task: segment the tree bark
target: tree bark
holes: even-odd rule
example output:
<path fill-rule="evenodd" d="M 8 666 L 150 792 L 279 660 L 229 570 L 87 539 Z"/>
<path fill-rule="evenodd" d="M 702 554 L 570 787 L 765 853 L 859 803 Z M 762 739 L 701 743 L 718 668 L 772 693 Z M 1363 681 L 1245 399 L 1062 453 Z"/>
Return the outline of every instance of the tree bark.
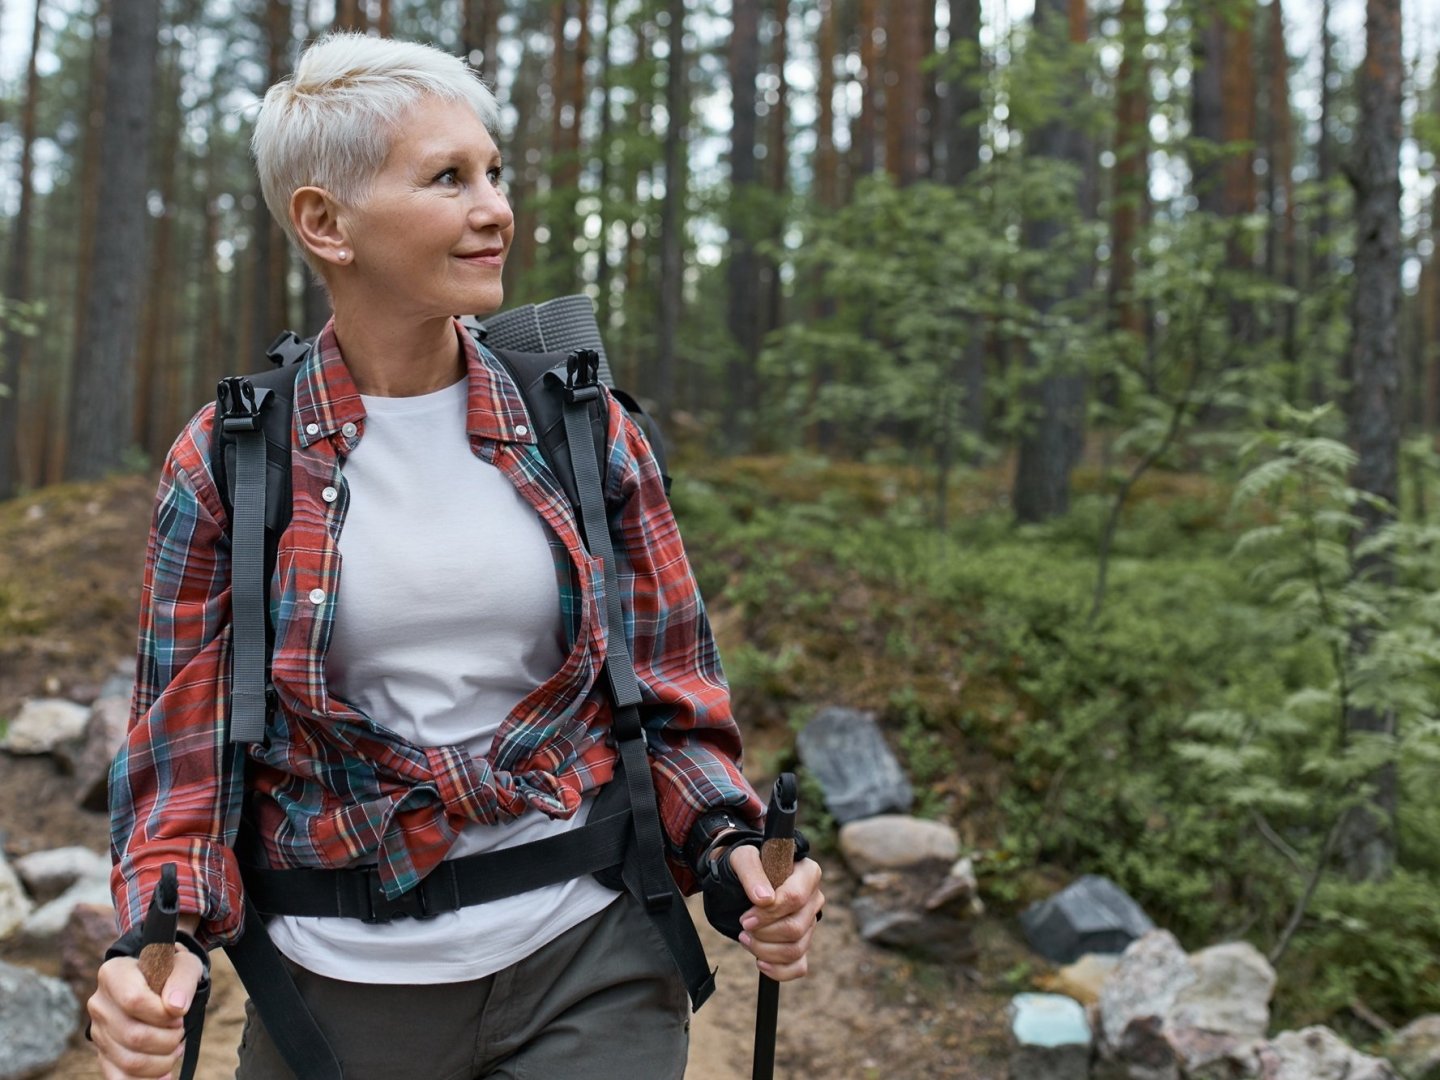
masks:
<path fill-rule="evenodd" d="M 1197 22 L 1192 43 L 1193 68 L 1191 110 L 1191 138 L 1209 143 L 1191 160 L 1192 186 L 1201 211 L 1218 215 L 1224 212 L 1223 175 L 1214 154 L 1224 141 L 1224 51 L 1226 40 L 1224 12 L 1207 2 L 1195 5 Z"/>
<path fill-rule="evenodd" d="M 465 0 L 462 13 L 463 20 L 461 34 L 462 50 L 469 63 L 482 71 L 487 77 L 487 82 L 493 84 L 497 81 L 499 68 L 494 53 L 498 40 L 498 21 L 504 4 L 503 0 Z"/>
<path fill-rule="evenodd" d="M 1120 15 L 1123 54 L 1117 75 L 1117 106 L 1109 304 L 1116 328 L 1142 339 L 1146 330 L 1143 310 L 1132 294 L 1136 269 L 1136 246 L 1148 202 L 1149 70 L 1143 53 L 1149 38 L 1145 26 L 1144 0 L 1122 0 Z"/>
<path fill-rule="evenodd" d="M 37 61 L 43 24 L 42 16 L 43 0 L 35 0 L 29 57 L 27 62 L 25 98 L 21 116 L 20 203 L 11 230 L 10 254 L 5 291 L 6 301 L 25 304 L 30 298 L 30 241 L 34 199 L 33 150 L 36 137 L 39 82 Z M 22 371 L 28 372 L 31 338 L 8 327 L 3 336 L 3 366 L 0 370 L 0 499 L 10 498 L 17 492 L 20 449 L 19 410 Z"/>
<path fill-rule="evenodd" d="M 1355 194 L 1356 238 L 1351 323 L 1350 368 L 1354 375 L 1348 406 L 1349 436 L 1358 457 L 1351 484 L 1382 501 L 1380 506 L 1360 502 L 1356 511 L 1363 521 L 1354 538 L 1357 545 L 1394 520 L 1398 497 L 1400 411 L 1397 327 L 1400 304 L 1400 192 L 1399 161 L 1403 74 L 1401 0 L 1367 0 L 1366 55 L 1356 79 L 1360 105 L 1355 154 L 1349 173 Z M 1348 875 L 1354 880 L 1378 880 L 1388 876 L 1394 865 L 1399 794 L 1397 768 L 1391 761 L 1371 776 L 1372 797 L 1346 817 L 1338 847 Z M 1397 720 L 1394 710 L 1352 707 L 1346 715 L 1347 735 L 1396 736 Z M 1356 560 L 1357 575 L 1384 583 L 1394 576 L 1388 556 L 1372 553 Z M 1363 629 L 1352 636 L 1352 655 L 1366 653 L 1372 635 Z"/>
<path fill-rule="evenodd" d="M 121 466 L 133 440 L 133 358 L 138 315 L 147 273 L 135 254 L 145 251 L 146 176 L 151 128 L 159 7 L 158 0 L 113 0 L 110 49 L 99 165 L 101 198 L 106 210 L 97 230 L 93 275 L 86 299 L 88 336 L 78 348 L 69 426 L 71 446 L 65 474 L 72 479 L 93 479 Z"/>
<path fill-rule="evenodd" d="M 781 213 L 788 189 L 789 142 L 788 137 L 789 105 L 788 81 L 785 71 L 788 55 L 787 27 L 789 15 L 789 0 L 775 0 L 775 11 L 772 61 L 778 80 L 776 101 L 769 115 L 769 135 L 766 158 L 768 169 L 768 188 L 773 198 L 774 213 Z M 764 262 L 766 300 L 765 305 L 765 331 L 776 329 L 782 324 L 783 286 L 779 263 L 767 257 Z"/>
<path fill-rule="evenodd" d="M 252 216 L 252 242 L 255 246 L 253 271 L 255 275 L 251 339 L 257 350 L 263 350 L 279 333 L 292 325 L 289 306 L 287 239 L 265 204 L 257 178 L 254 184 L 255 207 Z M 267 61 L 267 86 L 272 85 L 287 73 L 292 31 L 290 0 L 266 0 L 264 27 Z M 243 370 L 257 370 L 265 365 L 258 351 Z"/>
<path fill-rule="evenodd" d="M 1012 489 L 1012 501 L 1018 521 L 1032 523 L 1062 515 L 1069 510 L 1070 476 L 1083 445 L 1085 380 L 1062 355 L 1054 369 L 1041 374 L 1028 395 L 1030 421 L 1019 442 L 1016 471 Z M 1093 173 L 1088 139 L 1073 126 L 1068 117 L 1059 116 L 1044 123 L 1032 137 L 1032 154 L 1072 161 L 1086 178 L 1077 197 L 1087 212 L 1094 197 L 1088 179 Z M 1084 0 L 1037 0 L 1034 14 L 1036 39 L 1048 42 L 1057 56 L 1065 56 L 1087 38 Z M 1024 225 L 1025 243 L 1030 250 L 1046 250 L 1058 240 L 1061 229 L 1053 219 L 1032 219 Z M 1056 297 L 1039 293 L 1030 302 L 1042 313 L 1053 307 Z M 1068 288 L 1069 295 L 1077 295 L 1090 271 L 1086 266 Z M 1075 84 L 1066 90 L 1072 98 L 1087 88 Z"/>
<path fill-rule="evenodd" d="M 728 322 L 737 347 L 732 354 L 724 417 L 725 436 L 733 448 L 743 439 L 742 425 L 750 402 L 760 344 L 759 260 L 754 248 L 754 206 L 758 177 L 756 156 L 756 83 L 759 67 L 759 0 L 734 0 L 729 64 L 733 106 L 730 161 L 732 204 L 729 225 L 731 249 L 728 270 L 729 301 Z"/>
<path fill-rule="evenodd" d="M 981 15 L 980 0 L 951 0 L 950 47 L 952 54 L 962 47 L 966 55 L 966 62 L 956 62 L 948 79 L 944 126 L 945 180 L 954 185 L 960 184 L 978 167 L 982 133 L 980 78 L 981 70 Z"/>
<path fill-rule="evenodd" d="M 860 72 L 857 76 L 860 90 L 861 106 L 854 139 L 855 173 L 857 177 L 872 174 L 876 168 L 877 96 L 882 75 L 876 44 L 877 19 L 876 14 L 876 0 L 858 0 L 857 32 L 859 37 Z"/>
<path fill-rule="evenodd" d="M 660 329 L 654 386 L 658 417 L 662 424 L 669 422 L 675 401 L 676 341 L 683 297 L 684 255 L 684 207 L 686 182 L 685 131 L 688 121 L 687 71 L 684 48 L 685 0 L 668 0 L 669 11 L 666 108 L 667 124 L 664 147 L 665 161 L 665 190 L 662 208 L 660 274 Z"/>

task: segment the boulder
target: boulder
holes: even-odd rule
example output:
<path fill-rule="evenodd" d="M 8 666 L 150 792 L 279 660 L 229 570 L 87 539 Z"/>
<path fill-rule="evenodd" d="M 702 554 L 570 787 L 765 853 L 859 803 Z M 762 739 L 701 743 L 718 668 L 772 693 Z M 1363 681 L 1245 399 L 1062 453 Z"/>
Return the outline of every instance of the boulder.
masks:
<path fill-rule="evenodd" d="M 108 881 L 111 863 L 109 858 L 84 847 L 74 846 L 34 852 L 14 860 L 14 868 L 30 894 L 37 902 L 44 903 L 59 896 L 81 879 Z"/>
<path fill-rule="evenodd" d="M 106 951 L 117 935 L 115 915 L 109 904 L 101 905 L 80 903 L 72 910 L 59 939 L 60 975 L 81 1003 L 86 1002 L 96 989 L 97 972 Z"/>
<path fill-rule="evenodd" d="M 70 746 L 68 767 L 77 779 L 77 800 L 84 809 L 102 813 L 108 809 L 108 778 L 110 766 L 127 733 L 130 711 L 130 689 L 122 695 L 107 695 L 96 700 L 80 740 Z"/>
<path fill-rule="evenodd" d="M 949 912 L 961 917 L 976 917 L 984 913 L 984 905 L 978 895 L 979 887 L 972 860 L 968 857 L 963 857 L 955 862 L 937 887 L 931 891 L 924 901 L 926 911 Z"/>
<path fill-rule="evenodd" d="M 1399 1080 L 1398 1075 L 1387 1061 L 1357 1052 L 1326 1027 L 1317 1026 L 1295 1031 L 1285 1032 L 1259 1047 L 1261 1080 Z"/>
<path fill-rule="evenodd" d="M 87 878 L 76 882 L 64 893 L 35 910 L 21 925 L 20 934 L 30 941 L 52 941 L 60 936 L 73 911 L 78 905 L 85 904 L 104 906 L 111 902 L 110 888 L 107 880 Z"/>
<path fill-rule="evenodd" d="M 1009 1009 L 1013 1046 L 1009 1064 L 1010 1080 L 1088 1080 L 1092 1045 L 1092 1033 L 1083 1008 L 1074 999 L 1052 994 L 1020 994 L 1012 1001 Z"/>
<path fill-rule="evenodd" d="M 1060 964 L 1072 963 L 1086 953 L 1121 953 L 1136 939 L 1155 929 L 1153 922 L 1133 899 L 1110 879 L 1094 875 L 1085 875 L 1052 897 L 1031 905 L 1021 916 L 1021 925 L 1032 947 L 1047 959 Z"/>
<path fill-rule="evenodd" d="M 841 852 L 852 871 L 859 877 L 878 871 L 932 871 L 938 880 L 953 865 L 959 854 L 960 841 L 957 832 L 947 824 L 903 815 L 882 815 L 848 823 L 840 829 L 839 838 Z"/>
<path fill-rule="evenodd" d="M 895 894 L 870 894 L 857 897 L 850 906 L 862 939 L 877 945 L 904 950 L 943 963 L 958 963 L 973 959 L 977 951 L 972 938 L 971 925 L 954 917 L 927 912 L 911 906 Z"/>
<path fill-rule="evenodd" d="M 1198 978 L 1185 953 L 1174 936 L 1167 931 L 1156 930 L 1142 936 L 1124 951 L 1113 974 L 1101 991 L 1099 1005 L 1103 1040 L 1107 1047 L 1118 1051 L 1123 1049 L 1126 1032 L 1136 1021 L 1143 1021 L 1158 1035 L 1168 1014 L 1182 991 L 1196 983 Z M 1145 1035 L 1143 1030 L 1131 1035 L 1131 1043 Z"/>
<path fill-rule="evenodd" d="M 1276 973 L 1264 956 L 1248 942 L 1218 944 L 1190 955 L 1189 961 L 1197 980 L 1180 991 L 1166 1018 L 1167 1028 L 1192 1029 L 1231 1036 L 1242 1040 L 1264 1038 L 1269 1026 L 1269 1002 L 1276 984 Z"/>
<path fill-rule="evenodd" d="M 63 744 L 79 739 L 82 735 L 91 710 L 84 706 L 60 698 L 46 698 L 27 701 L 11 724 L 0 748 L 12 754 L 27 755 L 51 753 Z"/>
<path fill-rule="evenodd" d="M 1394 1034 L 1391 1038 L 1388 1049 L 1388 1056 L 1395 1066 L 1410 1080 L 1440 1080 L 1440 1013 L 1419 1017 Z"/>
<path fill-rule="evenodd" d="M 797 738 L 797 752 L 800 760 L 820 784 L 827 808 L 839 824 L 892 811 L 905 813 L 913 804 L 913 790 L 879 730 L 873 713 L 844 708 L 831 707 L 822 710 L 806 725 Z"/>
<path fill-rule="evenodd" d="M 6 858 L 0 850 L 0 941 L 8 936 L 20 926 L 33 910 L 33 904 L 26 892 L 19 877 Z"/>
<path fill-rule="evenodd" d="M 79 1005 L 70 989 L 60 980 L 0 961 L 0 1080 L 21 1080 L 46 1072 L 60 1059 L 79 1024 Z"/>
<path fill-rule="evenodd" d="M 1107 954 L 1086 954 L 1074 963 L 1061 968 L 1048 981 L 1048 989 L 1056 993 L 1066 995 L 1087 1006 L 1097 1003 L 1102 989 L 1119 964 L 1119 957 Z"/>

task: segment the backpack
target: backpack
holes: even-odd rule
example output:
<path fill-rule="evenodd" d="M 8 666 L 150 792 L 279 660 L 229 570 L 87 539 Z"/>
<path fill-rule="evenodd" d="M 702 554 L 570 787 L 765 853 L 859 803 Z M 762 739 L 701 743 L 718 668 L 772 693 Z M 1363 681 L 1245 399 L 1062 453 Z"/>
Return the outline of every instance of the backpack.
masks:
<path fill-rule="evenodd" d="M 494 882 L 511 882 L 525 859 L 524 891 L 549 882 L 528 872 L 536 862 L 567 879 L 589 872 L 614 889 L 628 890 L 641 901 L 670 950 L 697 1010 L 714 990 L 714 975 L 664 857 L 664 841 L 639 713 L 639 687 L 628 652 L 603 494 L 608 419 L 599 385 L 610 374 L 588 298 L 578 295 L 504 313 L 483 322 L 461 321 L 503 364 L 523 397 L 541 453 L 575 509 L 587 550 L 605 566 L 609 645 L 604 670 L 619 757 L 614 781 L 601 789 L 586 826 L 555 838 L 470 858 L 509 860 L 502 872 L 492 860 L 465 881 L 445 883 L 455 897 L 489 896 Z M 290 451 L 294 383 L 312 344 L 287 331 L 266 350 L 276 367 L 259 375 L 226 377 L 219 382 L 211 448 L 212 471 L 228 516 L 232 546 L 232 688 L 228 740 L 231 745 L 263 741 L 266 716 L 276 703 L 268 665 L 274 642 L 267 593 L 281 536 L 291 518 Z M 310 890 L 312 871 L 246 870 L 246 907 L 242 937 L 226 949 L 278 1049 L 299 1077 L 339 1077 L 339 1064 L 306 1008 L 266 932 L 261 912 L 341 914 L 378 921 L 402 915 L 422 918 L 431 915 L 422 885 L 391 901 L 374 889 L 342 890 L 323 881 Z M 631 397 L 612 391 L 649 438 L 669 494 L 659 431 Z M 330 910 L 341 891 L 361 910 Z M 467 869 L 460 858 L 442 864 L 452 878 Z M 308 903 L 307 888 L 322 908 L 312 913 L 288 905 Z M 363 874 L 359 869 L 321 874 Z"/>

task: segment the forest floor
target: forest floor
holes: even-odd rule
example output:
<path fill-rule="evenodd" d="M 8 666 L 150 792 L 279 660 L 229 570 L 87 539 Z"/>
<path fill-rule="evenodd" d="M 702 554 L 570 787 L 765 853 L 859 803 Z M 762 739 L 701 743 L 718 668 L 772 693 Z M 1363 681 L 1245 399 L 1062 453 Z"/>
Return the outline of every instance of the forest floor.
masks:
<path fill-rule="evenodd" d="M 1032 958 L 1001 919 L 979 919 L 975 929 L 978 954 L 972 969 L 943 968 L 871 946 L 859 939 L 845 901 L 856 885 L 838 861 L 826 860 L 828 915 L 814 948 L 811 977 L 783 988 L 777 1074 L 782 1076 L 866 1080 L 872 1077 L 1002 1080 L 1007 1046 L 1005 1007 L 1015 989 L 1013 973 L 1026 971 Z M 94 695 L 104 678 L 131 657 L 145 535 L 154 487 L 150 477 L 124 476 L 101 484 L 60 486 L 0 506 L 0 719 L 11 716 L 24 697 L 55 695 L 84 699 Z M 49 760 L 0 757 L 0 841 L 11 856 L 74 843 L 105 851 L 108 842 L 106 818 L 78 809 L 69 780 Z M 727 1080 L 749 1076 L 755 990 L 754 969 L 741 949 L 713 933 L 700 917 L 712 963 L 719 964 L 719 990 L 693 1021 L 689 1080 Z M 245 996 L 223 957 L 217 954 L 215 988 L 199 1080 L 232 1076 Z M 751 764 L 779 761 L 790 732 L 772 727 L 747 733 Z M 55 1080 L 99 1077 L 91 1050 L 81 1043 L 48 1075 Z M 27 954 L 14 942 L 0 947 L 0 956 L 54 972 L 59 957 Z"/>

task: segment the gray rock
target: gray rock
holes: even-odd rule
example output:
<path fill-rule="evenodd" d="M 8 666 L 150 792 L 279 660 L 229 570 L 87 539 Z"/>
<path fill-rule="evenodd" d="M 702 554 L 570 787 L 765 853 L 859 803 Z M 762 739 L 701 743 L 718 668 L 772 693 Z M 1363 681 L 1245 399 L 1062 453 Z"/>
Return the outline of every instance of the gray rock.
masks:
<path fill-rule="evenodd" d="M 1262 1080 L 1400 1080 L 1388 1062 L 1357 1052 L 1326 1027 L 1316 1026 L 1296 1031 L 1285 1032 L 1260 1047 L 1259 1052 Z"/>
<path fill-rule="evenodd" d="M 0 850 L 0 941 L 8 936 L 20 926 L 33 909 L 33 904 L 26 892 L 20 879 L 4 855 Z"/>
<path fill-rule="evenodd" d="M 1010 1004 L 1011 1036 L 1014 1044 L 1009 1063 L 1009 1076 L 1014 1080 L 1088 1080 L 1092 1045 L 1092 1034 L 1083 1007 L 1071 998 L 1050 994 L 1020 994 Z"/>
<path fill-rule="evenodd" d="M 27 701 L 11 724 L 0 748 L 12 754 L 29 755 L 50 753 L 63 744 L 78 739 L 82 736 L 90 710 L 83 706 L 60 698 L 47 698 Z"/>
<path fill-rule="evenodd" d="M 967 856 L 956 861 L 940 884 L 925 898 L 924 907 L 930 911 L 946 911 L 968 917 L 978 916 L 984 913 L 984 905 L 978 895 L 979 886 L 972 860 Z"/>
<path fill-rule="evenodd" d="M 1169 931 L 1155 930 L 1139 938 L 1125 950 L 1115 971 L 1100 991 L 1099 1009 L 1104 1043 L 1109 1049 L 1122 1050 L 1122 1039 L 1135 1021 L 1153 1021 L 1149 1026 L 1159 1035 L 1165 1019 L 1182 991 L 1197 982 L 1197 976 L 1180 944 Z"/>
<path fill-rule="evenodd" d="M 1122 953 L 1133 940 L 1155 929 L 1153 922 L 1133 899 L 1110 879 L 1094 875 L 1086 875 L 1052 897 L 1034 904 L 1021 915 L 1021 925 L 1032 948 L 1055 963 L 1068 964 L 1087 953 Z"/>
<path fill-rule="evenodd" d="M 21 936 L 31 941 L 53 941 L 59 937 L 75 908 L 80 905 L 107 905 L 111 903 L 111 894 L 108 881 L 94 878 L 86 878 L 76 882 L 64 893 L 35 910 L 22 924 L 20 930 Z"/>
<path fill-rule="evenodd" d="M 873 944 L 912 952 L 943 963 L 957 963 L 973 959 L 977 951 L 969 924 L 949 916 L 933 914 L 907 905 L 896 898 L 879 895 L 863 895 L 852 901 L 851 908 L 861 937 Z"/>
<path fill-rule="evenodd" d="M 839 843 L 842 854 L 852 871 L 860 877 L 877 871 L 896 870 L 938 871 L 937 879 L 959 856 L 959 836 L 953 828 L 943 823 L 900 815 L 882 815 L 848 823 L 839 831 Z"/>
<path fill-rule="evenodd" d="M 1414 1020 L 1392 1036 L 1388 1049 L 1388 1056 L 1398 1070 L 1411 1080 L 1440 1080 L 1440 1015 L 1431 1014 Z"/>
<path fill-rule="evenodd" d="M 1255 946 L 1242 941 L 1213 946 L 1192 954 L 1189 959 L 1198 981 L 1180 992 L 1167 1018 L 1167 1026 L 1187 1027 L 1240 1037 L 1261 1038 L 1267 1033 L 1270 1018 L 1268 1004 L 1276 984 L 1276 972 Z"/>
<path fill-rule="evenodd" d="M 79 1024 L 79 1005 L 70 989 L 61 981 L 0 961 L 0 1080 L 22 1080 L 48 1071 L 61 1057 Z"/>
<path fill-rule="evenodd" d="M 111 863 L 109 858 L 84 847 L 73 846 L 34 852 L 16 859 L 12 865 L 32 897 L 38 902 L 44 903 L 62 894 L 79 880 L 86 879 L 108 881 Z"/>
<path fill-rule="evenodd" d="M 127 689 L 123 695 L 104 695 L 95 702 L 81 740 L 74 747 L 69 767 L 77 779 L 77 800 L 84 809 L 100 812 L 108 810 L 108 778 L 110 766 L 126 735 L 129 721 L 131 689 Z"/>
<path fill-rule="evenodd" d="M 820 783 L 827 808 L 839 824 L 891 811 L 907 812 L 913 803 L 913 790 L 883 738 L 872 713 L 833 707 L 820 711 L 800 733 L 797 740 L 797 751 L 801 761 Z"/>

